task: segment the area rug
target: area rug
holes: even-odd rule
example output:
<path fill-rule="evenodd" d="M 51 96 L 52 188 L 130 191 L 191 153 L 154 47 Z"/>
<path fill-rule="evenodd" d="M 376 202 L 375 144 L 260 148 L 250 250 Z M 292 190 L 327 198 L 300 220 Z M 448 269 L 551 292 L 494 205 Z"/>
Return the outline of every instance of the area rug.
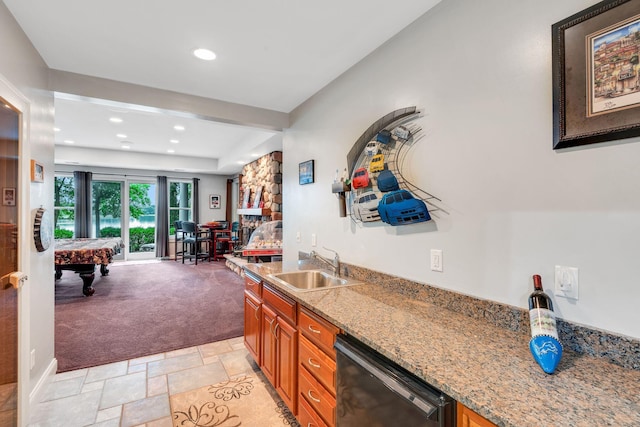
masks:
<path fill-rule="evenodd" d="M 111 265 L 109 275 L 101 277 L 98 272 L 94 281 L 95 295 L 86 298 L 82 293 L 82 280 L 71 271 L 65 271 L 61 279 L 56 281 L 55 296 L 55 356 L 58 362 L 58 372 L 66 371 L 120 361 L 208 343 L 243 335 L 243 280 L 220 262 L 204 262 L 197 265 L 168 261 L 156 263 Z"/>
<path fill-rule="evenodd" d="M 235 427 L 240 426 L 251 427 L 300 426 L 296 419 L 270 385 L 266 384 L 263 377 L 251 374 L 213 385 L 170 396 L 171 411 L 174 427 Z"/>

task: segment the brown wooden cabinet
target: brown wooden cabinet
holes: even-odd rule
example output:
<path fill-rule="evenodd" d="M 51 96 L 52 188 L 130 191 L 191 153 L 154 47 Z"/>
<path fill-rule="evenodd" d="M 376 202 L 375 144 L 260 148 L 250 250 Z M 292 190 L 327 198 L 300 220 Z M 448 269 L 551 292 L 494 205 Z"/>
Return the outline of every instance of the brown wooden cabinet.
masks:
<path fill-rule="evenodd" d="M 299 339 L 299 368 L 298 368 L 300 420 L 301 425 L 312 425 L 334 427 L 336 422 L 336 354 L 333 346 L 339 328 L 304 307 L 299 307 L 298 329 L 301 333 Z"/>
<path fill-rule="evenodd" d="M 297 358 L 298 350 L 296 320 L 296 303 L 273 288 L 267 285 L 263 285 L 262 294 L 263 299 L 262 308 L 262 328 L 261 332 L 262 346 L 262 360 L 261 367 L 265 375 L 271 382 L 280 396 L 293 414 L 297 414 Z"/>
<path fill-rule="evenodd" d="M 262 284 L 260 280 L 245 274 L 244 310 L 244 340 L 245 346 L 258 365 L 261 365 L 261 331 L 262 303 L 261 298 Z"/>
<path fill-rule="evenodd" d="M 459 402 L 457 402 L 457 427 L 497 427 L 496 425 L 465 406 Z"/>
<path fill-rule="evenodd" d="M 261 365 L 261 318 L 262 314 L 261 309 L 261 301 L 249 292 L 245 290 L 244 295 L 244 342 L 247 349 L 258 365 Z"/>

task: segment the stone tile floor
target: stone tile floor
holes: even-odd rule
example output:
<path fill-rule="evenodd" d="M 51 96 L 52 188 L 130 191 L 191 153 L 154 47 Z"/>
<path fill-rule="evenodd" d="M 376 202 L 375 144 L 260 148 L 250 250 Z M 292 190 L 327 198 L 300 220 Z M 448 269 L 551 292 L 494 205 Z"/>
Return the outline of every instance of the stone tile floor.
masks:
<path fill-rule="evenodd" d="M 242 337 L 208 344 L 99 366 L 56 374 L 51 382 L 43 391 L 41 402 L 32 408 L 29 426 L 38 427 L 72 427 L 76 426 L 125 427 L 173 427 L 168 396 L 224 381 L 244 373 L 249 373 L 258 369 L 245 349 Z"/>

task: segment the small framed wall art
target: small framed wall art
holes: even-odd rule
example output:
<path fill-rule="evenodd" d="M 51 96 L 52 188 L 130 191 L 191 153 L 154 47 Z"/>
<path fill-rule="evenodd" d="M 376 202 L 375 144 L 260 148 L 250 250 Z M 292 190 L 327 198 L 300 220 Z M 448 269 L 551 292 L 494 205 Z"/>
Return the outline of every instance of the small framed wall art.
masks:
<path fill-rule="evenodd" d="M 15 206 L 16 204 L 16 189 L 14 188 L 4 187 L 2 193 L 2 204 L 5 206 Z"/>
<path fill-rule="evenodd" d="M 31 178 L 31 182 L 44 182 L 44 167 L 39 163 L 35 160 L 31 159 L 31 172 L 30 176 Z"/>
<path fill-rule="evenodd" d="M 299 164 L 299 185 L 309 184 L 314 182 L 314 160 L 309 160 Z"/>
<path fill-rule="evenodd" d="M 220 209 L 220 195 L 216 194 L 210 194 L 209 197 L 209 208 L 212 209 Z"/>

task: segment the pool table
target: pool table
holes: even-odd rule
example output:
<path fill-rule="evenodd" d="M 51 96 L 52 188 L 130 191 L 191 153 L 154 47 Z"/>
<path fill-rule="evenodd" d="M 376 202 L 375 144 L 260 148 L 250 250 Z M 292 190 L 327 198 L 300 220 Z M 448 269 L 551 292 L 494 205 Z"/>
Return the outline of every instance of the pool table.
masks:
<path fill-rule="evenodd" d="M 95 275 L 95 266 L 99 264 L 101 275 L 105 276 L 109 274 L 108 264 L 112 262 L 114 254 L 119 253 L 124 246 L 123 242 L 121 238 L 78 238 L 76 239 L 56 239 L 54 244 L 55 246 L 55 279 L 58 280 L 62 275 L 62 270 L 71 270 L 79 274 L 83 282 L 83 289 L 82 291 L 85 296 L 90 296 L 94 294 L 95 290 L 92 286 Z"/>

